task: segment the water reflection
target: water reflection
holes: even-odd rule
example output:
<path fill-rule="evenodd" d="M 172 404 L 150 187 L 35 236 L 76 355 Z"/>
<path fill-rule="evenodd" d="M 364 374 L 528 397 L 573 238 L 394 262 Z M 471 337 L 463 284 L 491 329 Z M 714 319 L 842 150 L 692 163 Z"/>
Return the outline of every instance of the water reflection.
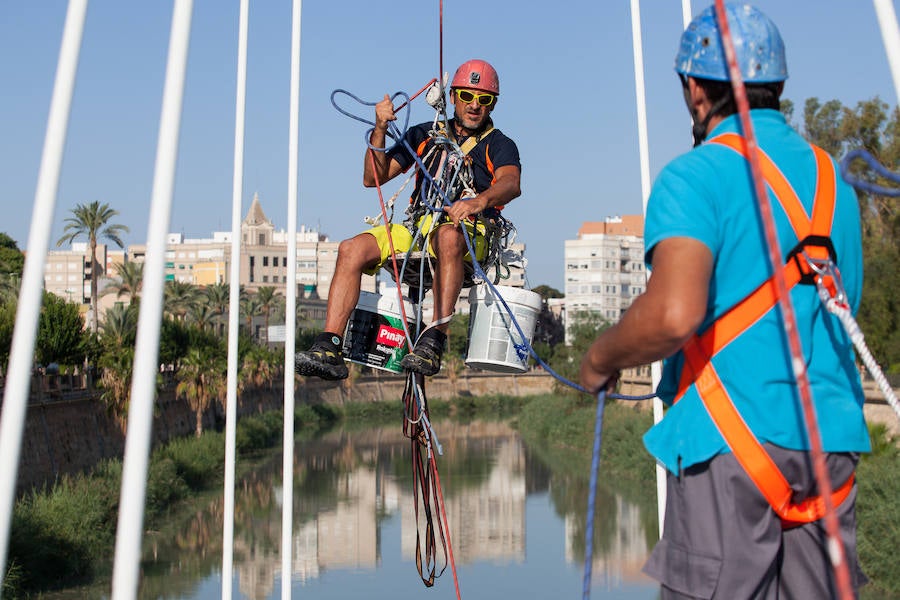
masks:
<path fill-rule="evenodd" d="M 586 482 L 580 477 L 552 471 L 524 446 L 517 433 L 504 423 L 466 423 L 435 423 L 444 454 L 438 460 L 453 549 L 464 598 L 524 597 L 580 597 L 583 561 Z M 397 427 L 342 431 L 296 445 L 292 579 L 294 598 L 388 597 L 393 598 L 456 598 L 450 567 L 432 589 L 424 589 L 414 567 L 417 525 L 413 508 L 410 444 Z M 209 500 L 174 531 L 154 532 L 148 535 L 141 598 L 211 599 L 220 597 L 222 498 Z M 257 600 L 280 599 L 281 458 L 277 453 L 259 460 L 235 490 L 235 597 Z M 594 566 L 595 598 L 656 598 L 655 586 L 639 572 L 655 534 L 653 502 L 639 505 L 619 491 L 607 487 L 598 491 Z"/>

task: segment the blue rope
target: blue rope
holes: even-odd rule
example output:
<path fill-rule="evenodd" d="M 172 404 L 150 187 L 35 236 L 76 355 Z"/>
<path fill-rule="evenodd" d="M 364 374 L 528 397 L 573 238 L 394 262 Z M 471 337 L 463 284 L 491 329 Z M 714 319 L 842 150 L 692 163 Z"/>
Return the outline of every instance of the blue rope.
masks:
<path fill-rule="evenodd" d="M 592 571 L 593 537 L 595 505 L 600 456 L 603 415 L 606 395 L 602 390 L 598 395 L 591 469 L 587 509 L 585 536 L 585 554 L 583 584 L 583 599 L 590 599 L 590 594 Z"/>
<path fill-rule="evenodd" d="M 608 394 L 604 391 L 599 391 L 597 398 L 597 407 L 586 521 L 586 538 L 583 589 L 583 598 L 590 598 L 592 568 L 594 516 L 602 437 L 602 426 L 605 398 L 638 401 L 651 399 L 657 397 L 655 393 L 640 396 L 630 396 L 619 394 Z M 490 280 L 477 259 L 473 244 L 467 228 L 461 227 L 468 253 L 473 263 L 475 277 L 486 283 L 505 309 L 522 342 L 514 345 L 518 357 L 522 359 L 530 355 L 547 372 L 561 382 L 579 391 L 588 393 L 584 387 L 559 375 L 540 357 L 529 342 L 509 305 Z M 422 201 L 433 211 L 440 210 L 428 201 L 425 189 L 436 190 L 442 201 L 442 206 L 448 206 L 452 204 L 444 189 L 436 182 L 418 155 L 405 140 L 405 132 L 408 128 L 408 103 L 406 117 L 402 131 L 397 128 L 394 122 L 389 123 L 388 135 L 398 143 L 402 143 L 415 162 L 425 180 L 420 191 Z M 335 100 L 335 94 L 344 93 L 364 105 L 372 106 L 376 104 L 363 101 L 351 94 L 342 90 L 336 90 L 332 95 L 332 103 L 338 111 L 354 119 L 370 125 L 374 128 L 374 123 L 364 118 L 353 115 L 339 107 Z M 387 152 L 388 148 L 374 148 L 369 141 L 372 129 L 366 131 L 366 146 L 374 151 Z M 423 402 L 416 389 L 415 393 L 418 403 L 422 406 Z M 405 93 L 396 93 L 391 99 L 401 96 L 408 98 Z M 421 234 L 421 229 L 416 235 L 417 240 Z M 445 143 L 454 143 L 448 139 Z"/>
<path fill-rule="evenodd" d="M 880 163 L 865 149 L 855 149 L 847 153 L 847 154 L 841 161 L 840 166 L 842 177 L 847 183 L 856 188 L 873 194 L 894 197 L 900 197 L 900 188 L 893 188 L 887 187 L 866 181 L 850 173 L 850 163 L 857 158 L 863 159 L 873 171 L 890 182 L 900 184 L 900 175 L 890 171 Z"/>

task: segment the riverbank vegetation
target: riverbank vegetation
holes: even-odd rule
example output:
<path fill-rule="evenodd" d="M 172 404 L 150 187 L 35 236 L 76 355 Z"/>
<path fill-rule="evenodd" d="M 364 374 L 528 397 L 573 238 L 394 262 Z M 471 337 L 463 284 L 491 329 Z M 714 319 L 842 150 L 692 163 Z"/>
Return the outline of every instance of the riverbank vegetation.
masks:
<path fill-rule="evenodd" d="M 105 579 L 111 571 L 121 475 L 121 461 L 106 461 L 87 475 L 63 478 L 54 485 L 21 498 L 15 506 L 8 564 L 2 597 L 11 599 L 36 597 L 40 592 Z M 528 451 L 547 467 L 553 500 L 559 511 L 578 516 L 577 531 L 583 532 L 593 441 L 595 405 L 591 400 L 555 394 L 529 398 L 497 397 L 471 398 L 431 402 L 432 419 L 509 421 L 520 431 Z M 616 516 L 614 498 L 603 482 L 616 481 L 616 490 L 639 509 L 648 547 L 657 539 L 654 465 L 641 445 L 641 434 L 651 425 L 650 413 L 633 404 L 609 403 L 605 408 L 596 522 L 594 548 L 605 548 L 612 540 Z M 859 551 L 864 570 L 872 581 L 863 597 L 882 598 L 900 595 L 900 580 L 894 555 L 898 540 L 900 509 L 893 500 L 900 494 L 899 451 L 882 427 L 873 428 L 873 453 L 862 460 L 859 469 Z M 152 452 L 146 499 L 145 529 L 153 530 L 179 514 L 189 498 L 216 490 L 222 483 L 224 456 L 224 433 L 206 430 L 201 436 L 176 440 Z M 316 436 L 340 424 L 348 432 L 377 425 L 400 424 L 400 403 L 388 402 L 329 407 L 298 406 L 294 419 L 298 437 Z M 237 428 L 238 469 L 249 469 L 254 454 L 280 445 L 283 425 L 280 411 L 240 419 Z M 573 547 L 583 550 L 586 540 L 575 538 Z"/>

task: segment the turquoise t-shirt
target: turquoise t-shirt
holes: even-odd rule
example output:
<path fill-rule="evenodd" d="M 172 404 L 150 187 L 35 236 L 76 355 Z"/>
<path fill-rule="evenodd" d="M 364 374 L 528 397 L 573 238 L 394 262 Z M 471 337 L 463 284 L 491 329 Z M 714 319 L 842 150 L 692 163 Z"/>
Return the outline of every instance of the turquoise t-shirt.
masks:
<path fill-rule="evenodd" d="M 703 332 L 716 318 L 745 297 L 771 275 L 765 239 L 754 194 L 749 162 L 733 150 L 717 144 L 704 144 L 670 162 L 656 179 L 648 202 L 645 235 L 648 268 L 656 245 L 666 238 L 687 237 L 699 240 L 711 250 L 714 262 L 705 321 L 698 331 Z M 714 366 L 740 414 L 759 440 L 790 449 L 801 450 L 810 448 L 780 311 L 777 306 L 713 358 Z M 862 409 L 864 399 L 852 345 L 838 320 L 824 309 L 812 285 L 796 285 L 791 292 L 824 451 L 869 451 L 869 440 Z M 673 473 L 729 450 L 692 386 L 685 394 L 643 438 L 646 448 Z M 758 145 L 776 164 L 794 188 L 809 215 L 812 207 L 816 183 L 815 159 L 808 143 L 786 123 L 782 114 L 774 110 L 752 110 L 751 114 Z M 855 191 L 841 179 L 837 165 L 837 197 L 831 235 L 848 299 L 854 313 L 858 308 L 862 286 L 862 255 L 859 208 Z M 681 351 L 665 361 L 658 394 L 669 406 L 673 401 L 684 360 Z M 779 204 L 769 191 L 782 254 L 786 255 L 799 242 Z M 709 139 L 726 132 L 740 133 L 739 118 L 735 114 L 722 121 L 709 135 Z"/>

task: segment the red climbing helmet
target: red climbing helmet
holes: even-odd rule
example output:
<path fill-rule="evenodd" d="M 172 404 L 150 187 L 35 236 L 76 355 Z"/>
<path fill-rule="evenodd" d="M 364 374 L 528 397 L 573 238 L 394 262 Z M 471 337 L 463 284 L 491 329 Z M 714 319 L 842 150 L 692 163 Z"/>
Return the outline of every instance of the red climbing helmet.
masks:
<path fill-rule="evenodd" d="M 478 59 L 472 59 L 462 64 L 456 71 L 451 83 L 451 89 L 456 88 L 464 88 L 483 91 L 499 95 L 499 79 L 496 71 L 488 62 Z"/>

